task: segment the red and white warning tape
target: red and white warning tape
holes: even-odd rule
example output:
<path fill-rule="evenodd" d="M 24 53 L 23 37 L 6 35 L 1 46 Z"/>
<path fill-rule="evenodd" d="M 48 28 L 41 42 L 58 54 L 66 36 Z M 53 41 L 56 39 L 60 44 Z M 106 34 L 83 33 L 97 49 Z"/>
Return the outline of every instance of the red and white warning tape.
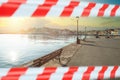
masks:
<path fill-rule="evenodd" d="M 64 16 L 68 17 L 83 16 L 87 16 L 85 17 L 92 16 L 120 16 L 120 5 L 116 5 L 102 4 L 88 2 L 84 2 L 69 0 L 0 0 L 0 17 L 22 16 L 25 17 L 23 16 L 34 17 L 39 17 L 43 16 L 41 17 L 52 16 L 57 16 L 59 17 Z"/>
<path fill-rule="evenodd" d="M 106 66 L 98 67 L 91 66 L 87 67 L 58 67 L 60 68 L 55 67 L 51 67 L 43 68 L 45 67 L 39 68 L 0 68 L 0 80 L 57 80 L 55 79 L 60 80 L 101 80 L 105 79 L 120 78 L 120 67 L 118 66 Z"/>

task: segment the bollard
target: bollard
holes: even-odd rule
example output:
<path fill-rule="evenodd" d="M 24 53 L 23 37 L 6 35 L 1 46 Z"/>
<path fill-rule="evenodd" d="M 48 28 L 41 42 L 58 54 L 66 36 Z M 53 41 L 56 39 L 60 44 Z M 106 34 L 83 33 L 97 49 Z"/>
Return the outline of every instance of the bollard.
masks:
<path fill-rule="evenodd" d="M 80 44 L 80 40 L 81 39 L 77 38 L 76 44 Z"/>

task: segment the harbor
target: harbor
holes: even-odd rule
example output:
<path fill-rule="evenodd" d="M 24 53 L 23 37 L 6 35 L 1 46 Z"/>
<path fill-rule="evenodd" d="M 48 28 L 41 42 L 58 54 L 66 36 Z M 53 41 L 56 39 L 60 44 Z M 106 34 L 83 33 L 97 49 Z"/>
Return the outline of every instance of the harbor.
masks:
<path fill-rule="evenodd" d="M 6 25 L 4 22 L 3 25 L 7 27 L 2 27 L 0 31 L 0 56 L 0 67 L 36 67 L 45 66 L 43 67 L 52 66 L 84 66 L 93 65 L 97 66 L 102 65 L 120 65 L 116 63 L 119 56 L 119 45 L 120 32 L 119 23 L 113 26 L 111 25 L 104 25 L 111 21 L 115 20 L 119 20 L 119 18 L 84 18 L 77 16 L 73 18 L 52 18 L 54 17 L 46 18 L 15 18 L 11 20 L 10 18 L 3 18 L 2 21 L 5 22 L 6 20 Z M 15 22 L 14 21 L 14 19 L 17 22 L 13 25 L 9 23 Z M 116 56 L 112 53 L 116 52 Z M 18 24 L 22 24 L 22 27 L 19 25 Z M 113 61 L 110 61 L 111 60 L 113 56 Z M 85 22 L 87 23 L 82 23 Z M 102 53 L 100 52 L 103 51 Z"/>
<path fill-rule="evenodd" d="M 74 35 L 56 36 L 54 35 L 49 36 L 45 36 L 45 34 L 40 35 L 38 34 L 1 34 L 0 37 L 1 35 L 0 43 L 2 44 L 1 47 L 1 58 L 0 63 L 2 63 L 1 67 L 5 67 L 3 66 L 10 67 L 38 67 L 42 66 L 46 67 L 51 66 L 51 67 L 56 66 L 54 67 L 63 66 L 87 66 L 91 65 L 95 66 L 110 65 L 119 65 L 119 57 L 120 45 L 119 47 L 120 41 L 119 43 L 120 38 L 119 33 L 118 34 L 119 28 L 118 30 L 114 30 L 113 34 L 107 35 L 105 30 L 98 33 L 98 31 L 87 31 L 86 33 L 78 34 L 79 35 L 78 38 Z M 28 53 L 30 54 L 25 54 Z"/>
<path fill-rule="evenodd" d="M 39 64 L 37 66 L 37 67 L 41 66 L 46 67 L 58 67 L 63 66 L 61 67 L 68 66 L 101 66 L 105 65 L 107 66 L 120 65 L 120 57 L 119 59 L 120 55 L 120 39 L 119 37 L 113 38 L 106 38 L 103 37 L 99 38 L 88 38 L 84 41 L 81 40 L 81 44 L 79 44 L 73 43 L 62 48 L 49 54 L 49 57 L 47 54 L 47 57 L 45 56 L 41 58 L 35 59 L 37 60 L 28 63 L 21 66 L 27 67 L 27 66 L 31 67 L 29 66 L 35 66 L 35 64 Z M 43 59 L 43 63 L 41 63 L 42 61 Z M 38 62 L 36 63 L 35 61 L 36 61 Z"/>

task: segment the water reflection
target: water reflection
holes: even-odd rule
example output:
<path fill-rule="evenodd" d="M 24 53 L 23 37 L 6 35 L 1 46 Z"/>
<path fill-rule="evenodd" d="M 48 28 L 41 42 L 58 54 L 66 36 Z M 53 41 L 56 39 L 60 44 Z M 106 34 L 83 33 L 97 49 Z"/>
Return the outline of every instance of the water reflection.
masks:
<path fill-rule="evenodd" d="M 18 54 L 17 56 L 18 53 L 14 51 L 11 51 L 9 54 L 9 55 L 11 62 L 16 62 L 18 58 Z"/>
<path fill-rule="evenodd" d="M 24 34 L 0 34 L 0 45 L 1 43 L 0 48 L 0 65 L 1 63 L 0 67 L 10 67 L 22 64 L 32 60 L 43 56 L 53 51 L 58 49 L 71 43 L 75 41 L 75 40 L 74 36 L 52 36 L 38 35 L 34 35 L 28 34 L 30 35 Z"/>

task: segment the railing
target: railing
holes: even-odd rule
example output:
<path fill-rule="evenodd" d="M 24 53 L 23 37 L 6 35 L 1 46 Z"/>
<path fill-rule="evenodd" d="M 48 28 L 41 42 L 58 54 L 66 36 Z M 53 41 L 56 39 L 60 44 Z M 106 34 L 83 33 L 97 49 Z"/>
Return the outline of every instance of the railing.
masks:
<path fill-rule="evenodd" d="M 56 57 L 61 55 L 63 49 L 62 48 L 60 49 L 55 51 L 49 54 L 34 60 L 24 64 L 18 67 L 38 67 L 46 63 L 52 59 L 56 58 Z"/>

